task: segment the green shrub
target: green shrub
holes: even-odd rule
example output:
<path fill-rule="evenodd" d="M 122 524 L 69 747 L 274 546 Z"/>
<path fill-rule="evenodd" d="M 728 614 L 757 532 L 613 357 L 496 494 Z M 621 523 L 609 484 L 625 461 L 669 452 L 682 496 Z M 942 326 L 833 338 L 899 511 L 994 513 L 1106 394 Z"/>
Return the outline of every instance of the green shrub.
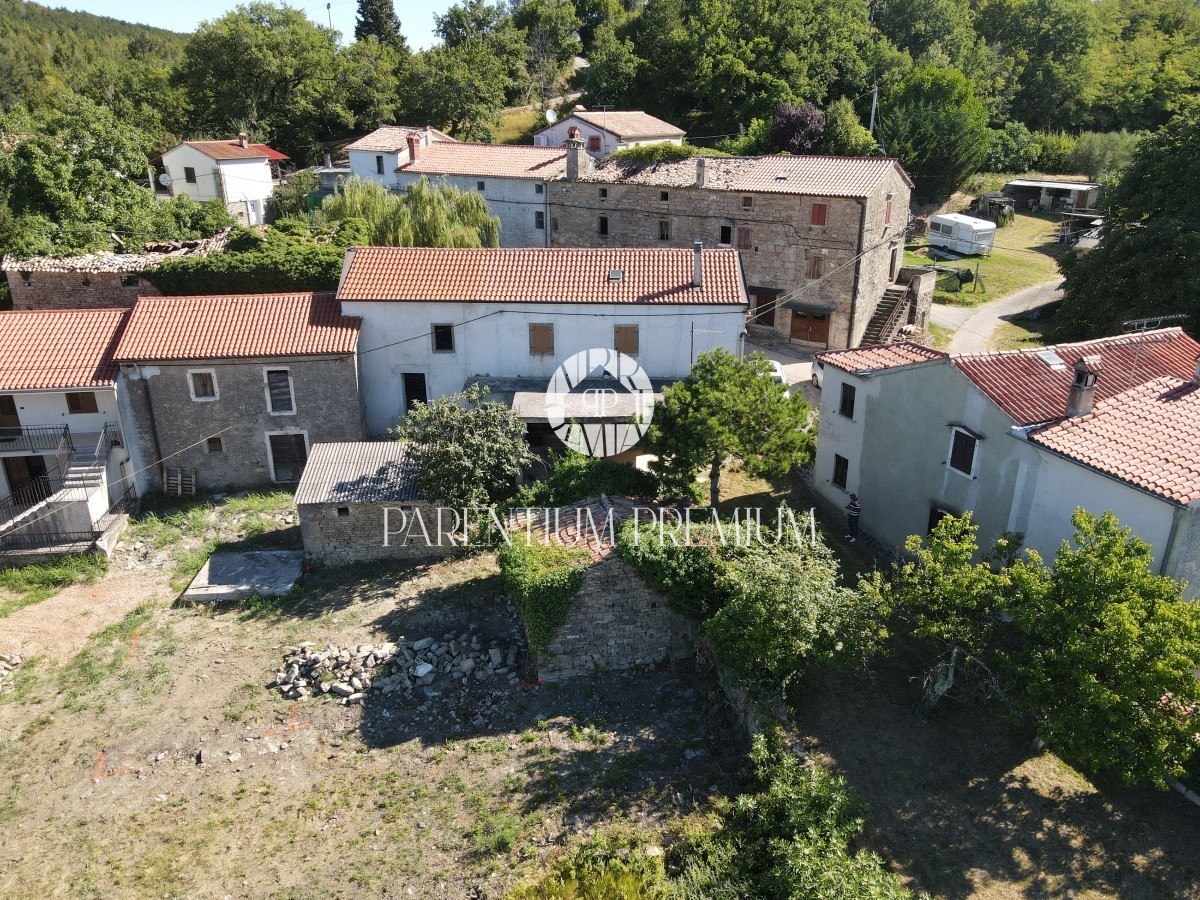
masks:
<path fill-rule="evenodd" d="M 1044 172 L 1061 174 L 1070 172 L 1072 165 L 1072 156 L 1075 146 L 1075 138 L 1063 132 L 1039 132 L 1037 136 L 1040 146 L 1038 156 L 1038 165 Z"/>
<path fill-rule="evenodd" d="M 506 900 L 666 900 L 671 894 L 661 856 L 647 853 L 652 841 L 649 835 L 635 830 L 620 829 L 588 839 L 554 864 L 550 872 L 532 884 L 520 886 L 506 894 Z"/>
<path fill-rule="evenodd" d="M 1100 181 L 1120 173 L 1131 161 L 1142 134 L 1123 130 L 1111 132 L 1084 132 L 1076 138 L 1070 161 L 1072 171 L 1085 173 L 1092 181 Z"/>
<path fill-rule="evenodd" d="M 544 652 L 565 622 L 571 599 L 582 584 L 583 562 L 587 555 L 584 551 L 554 543 L 544 544 L 526 541 L 523 537 L 517 536 L 499 548 L 497 559 L 506 584 L 524 620 L 531 645 L 539 652 Z"/>
<path fill-rule="evenodd" d="M 632 167 L 643 167 L 668 162 L 675 162 L 693 158 L 697 156 L 722 157 L 730 155 L 721 151 L 692 145 L 686 142 L 680 145 L 665 142 L 624 149 L 611 154 L 610 159 Z"/>
<path fill-rule="evenodd" d="M 683 545 L 682 527 L 663 526 L 660 540 L 660 526 L 652 522 L 635 523 L 629 519 L 622 526 L 618 535 L 617 547 L 619 555 L 639 570 L 649 583 L 665 597 L 673 610 L 696 621 L 703 621 L 719 610 L 725 600 L 716 583 L 721 568 L 718 537 L 713 526 L 694 523 L 690 530 L 690 545 Z"/>
<path fill-rule="evenodd" d="M 988 152 L 983 163 L 984 170 L 991 172 L 1022 173 L 1032 170 L 1039 165 L 1042 144 L 1040 138 L 1020 122 L 1010 121 L 1001 129 L 989 129 L 990 139 Z"/>
<path fill-rule="evenodd" d="M 510 506 L 538 508 L 563 506 L 603 494 L 611 496 L 623 496 L 653 500 L 661 496 L 663 491 L 661 480 L 654 475 L 630 465 L 603 458 L 591 457 L 569 450 L 564 454 L 552 453 L 549 462 L 551 473 L 548 480 L 522 488 Z"/>

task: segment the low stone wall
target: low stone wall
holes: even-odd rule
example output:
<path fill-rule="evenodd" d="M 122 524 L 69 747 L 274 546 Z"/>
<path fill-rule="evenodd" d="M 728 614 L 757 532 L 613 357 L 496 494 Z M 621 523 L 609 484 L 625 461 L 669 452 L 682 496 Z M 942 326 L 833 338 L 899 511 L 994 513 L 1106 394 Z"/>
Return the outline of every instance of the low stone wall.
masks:
<path fill-rule="evenodd" d="M 305 504 L 298 506 L 301 533 L 306 559 L 328 566 L 341 566 L 359 562 L 393 559 L 426 559 L 444 556 L 456 550 L 455 536 L 437 533 L 436 511 L 426 503 L 392 502 Z M 431 538 L 428 544 L 420 526 L 415 524 L 418 511 Z M 461 545 L 461 532 L 456 538 Z"/>
<path fill-rule="evenodd" d="M 132 307 L 139 296 L 158 296 L 162 293 L 150 282 L 134 273 L 104 272 L 57 272 L 35 271 L 24 273 L 11 271 L 6 274 L 15 310 L 87 308 Z M 122 284 L 122 278 L 129 280 L 131 284 Z"/>
<path fill-rule="evenodd" d="M 690 621 L 669 609 L 666 599 L 648 586 L 633 567 L 619 558 L 611 556 L 586 571 L 580 591 L 572 598 L 566 623 L 538 661 L 538 675 L 543 681 L 551 682 L 607 670 L 618 671 L 689 656 L 693 653 L 694 627 Z"/>

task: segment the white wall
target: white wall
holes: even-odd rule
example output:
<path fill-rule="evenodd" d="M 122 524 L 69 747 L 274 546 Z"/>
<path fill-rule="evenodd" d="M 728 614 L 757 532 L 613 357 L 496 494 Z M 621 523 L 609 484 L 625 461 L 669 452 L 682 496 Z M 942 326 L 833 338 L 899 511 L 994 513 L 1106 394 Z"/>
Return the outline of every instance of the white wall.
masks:
<path fill-rule="evenodd" d="M 169 189 L 173 196 L 189 196 L 198 201 L 203 202 L 215 199 L 222 199 L 218 177 L 216 161 L 187 144 L 181 145 L 163 154 L 162 160 L 164 167 L 171 178 Z M 188 167 L 195 169 L 196 183 L 187 183 L 184 170 Z"/>
<path fill-rule="evenodd" d="M 198 201 L 222 200 L 236 213 L 246 216 L 246 224 L 262 224 L 263 201 L 271 197 L 274 187 L 270 162 L 265 158 L 227 160 L 217 161 L 187 144 L 183 144 L 163 154 L 163 164 L 172 181 L 169 187 L 172 196 L 189 196 Z M 196 183 L 187 183 L 185 170 L 188 166 L 195 170 Z"/>
<path fill-rule="evenodd" d="M 427 177 L 432 181 L 443 181 L 464 191 L 476 191 L 480 183 L 485 184 L 482 193 L 492 214 L 501 220 L 500 245 L 504 247 L 541 247 L 550 246 L 549 236 L 551 225 L 548 202 L 549 189 L 545 181 L 536 179 L 477 176 L 424 176 L 419 173 L 402 172 L 397 174 L 397 183 L 402 189 L 419 181 L 421 177 Z M 536 228 L 536 215 L 539 211 L 543 213 L 544 228 Z M 539 184 L 542 189 L 541 193 L 536 192 Z"/>
<path fill-rule="evenodd" d="M 97 405 L 97 413 L 68 413 L 65 391 L 53 392 L 0 392 L 13 397 L 16 404 L 21 426 L 26 427 L 46 425 L 57 426 L 68 425 L 73 433 L 99 432 L 105 423 L 119 421 L 115 387 L 93 389 Z"/>
<path fill-rule="evenodd" d="M 398 183 L 396 171 L 397 167 L 408 159 L 407 147 L 401 152 L 367 151 L 353 150 L 348 151 L 349 163 L 352 175 L 364 180 L 379 182 L 394 188 Z M 383 158 L 383 174 L 378 174 L 376 156 Z"/>
<path fill-rule="evenodd" d="M 535 135 L 535 145 L 540 146 L 561 147 L 568 138 L 568 133 L 571 127 L 579 127 L 585 150 L 589 147 L 589 138 L 594 136 L 600 138 L 600 147 L 598 151 L 588 150 L 591 155 L 599 159 L 621 149 L 625 149 L 629 147 L 668 142 L 677 145 L 682 145 L 682 137 L 643 138 L 636 141 L 622 142 L 613 134 L 601 128 L 569 115 L 549 126 L 543 131 Z"/>
<path fill-rule="evenodd" d="M 380 435 L 398 422 L 405 408 L 403 373 L 423 373 L 430 399 L 460 391 L 470 376 L 550 378 L 558 366 L 571 355 L 589 348 L 612 348 L 616 324 L 638 324 L 640 344 L 639 363 L 651 378 L 682 378 L 690 371 L 691 361 L 699 353 L 721 347 L 737 354 L 744 329 L 744 305 L 715 306 L 600 304 L 522 304 L 426 302 L 371 302 L 346 300 L 341 302 L 344 315 L 363 317 L 359 351 L 362 391 L 368 435 Z M 554 323 L 554 355 L 534 356 L 529 353 L 529 324 Z M 431 324 L 455 324 L 455 351 L 446 353 L 432 351 Z M 697 329 L 721 333 L 696 335 L 692 348 L 692 325 Z"/>

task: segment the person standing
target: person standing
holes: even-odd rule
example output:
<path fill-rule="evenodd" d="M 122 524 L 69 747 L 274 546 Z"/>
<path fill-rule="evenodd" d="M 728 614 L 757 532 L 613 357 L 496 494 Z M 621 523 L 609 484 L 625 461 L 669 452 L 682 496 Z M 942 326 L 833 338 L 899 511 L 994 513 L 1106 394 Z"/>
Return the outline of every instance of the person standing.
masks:
<path fill-rule="evenodd" d="M 857 541 L 859 521 L 862 509 L 862 504 L 855 493 L 851 493 L 849 502 L 846 507 L 848 512 L 847 517 L 849 533 L 846 536 L 852 544 Z"/>

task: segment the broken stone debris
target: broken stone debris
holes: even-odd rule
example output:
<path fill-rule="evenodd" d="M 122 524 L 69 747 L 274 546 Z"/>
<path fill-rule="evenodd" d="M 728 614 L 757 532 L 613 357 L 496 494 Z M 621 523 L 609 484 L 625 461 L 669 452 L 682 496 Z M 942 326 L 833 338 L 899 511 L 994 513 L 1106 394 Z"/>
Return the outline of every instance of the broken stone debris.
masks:
<path fill-rule="evenodd" d="M 9 655 L 0 655 L 0 690 L 11 687 L 14 680 L 14 673 L 18 667 L 22 664 L 23 660 L 21 656 L 16 654 Z"/>
<path fill-rule="evenodd" d="M 496 640 L 484 648 L 478 635 L 466 634 L 456 637 L 448 634 L 442 642 L 430 637 L 408 642 L 338 646 L 331 643 L 321 650 L 313 641 L 285 649 L 282 666 L 275 673 L 274 684 L 287 699 L 302 699 L 308 696 L 332 695 L 344 705 L 362 703 L 370 693 L 397 694 L 412 700 L 415 688 L 429 686 L 439 679 L 453 679 L 466 686 L 471 680 L 481 683 L 500 676 L 513 686 L 520 680 L 515 667 L 521 647 L 514 643 L 503 649 Z"/>

